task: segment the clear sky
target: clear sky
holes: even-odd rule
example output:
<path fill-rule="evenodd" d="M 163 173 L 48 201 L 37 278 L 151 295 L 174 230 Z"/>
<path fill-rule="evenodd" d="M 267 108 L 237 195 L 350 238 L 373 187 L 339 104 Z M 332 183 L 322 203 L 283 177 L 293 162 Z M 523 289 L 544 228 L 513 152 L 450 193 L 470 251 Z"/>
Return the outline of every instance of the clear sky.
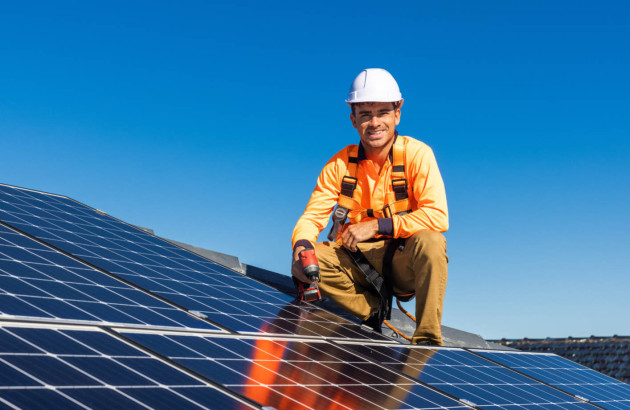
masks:
<path fill-rule="evenodd" d="M 43 2 L 4 2 L 0 10 L 0 182 L 66 195 L 131 223 L 155 229 L 156 234 L 240 257 L 242 262 L 289 274 L 291 231 L 306 204 L 323 164 L 343 146 L 359 142 L 344 101 L 351 82 L 362 68 L 382 67 L 397 78 L 405 101 L 399 132 L 421 139 L 434 149 L 447 189 L 451 227 L 447 235 L 450 263 L 443 324 L 494 338 L 551 337 L 630 334 L 630 96 L 630 7 L 626 1 L 506 1 L 214 2 L 193 0 L 185 2 Z"/>

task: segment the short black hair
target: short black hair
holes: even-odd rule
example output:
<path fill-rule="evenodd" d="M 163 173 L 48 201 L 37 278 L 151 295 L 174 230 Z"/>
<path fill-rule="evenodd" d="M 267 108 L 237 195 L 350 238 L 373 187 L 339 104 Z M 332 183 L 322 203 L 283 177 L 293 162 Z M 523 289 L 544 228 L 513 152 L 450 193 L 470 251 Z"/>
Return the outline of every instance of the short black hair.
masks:
<path fill-rule="evenodd" d="M 355 110 L 355 106 L 360 105 L 358 104 L 371 103 L 369 102 L 363 102 L 359 103 L 352 103 L 350 104 L 352 113 L 354 115 L 356 115 Z M 400 106 L 400 101 L 396 101 L 392 102 L 394 110 L 398 109 Z"/>

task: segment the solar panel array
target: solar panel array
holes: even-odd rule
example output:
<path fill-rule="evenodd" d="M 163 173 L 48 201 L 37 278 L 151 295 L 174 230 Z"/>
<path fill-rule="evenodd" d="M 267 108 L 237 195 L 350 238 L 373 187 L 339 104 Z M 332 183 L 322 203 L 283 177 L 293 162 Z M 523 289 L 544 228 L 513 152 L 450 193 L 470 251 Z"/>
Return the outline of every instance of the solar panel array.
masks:
<path fill-rule="evenodd" d="M 630 385 L 617 380 L 554 354 L 546 353 L 506 352 L 498 352 L 479 350 L 477 353 L 484 357 L 511 368 L 563 390 L 587 399 L 592 402 L 607 408 L 620 409 L 630 409 Z"/>
<path fill-rule="evenodd" d="M 392 369 L 396 369 L 409 376 L 434 387 L 482 407 L 521 408 L 537 408 L 541 406 L 562 406 L 568 408 L 592 408 L 592 406 L 575 397 L 562 392 L 494 363 L 488 361 L 468 351 L 445 348 L 437 349 L 409 346 L 390 346 L 371 344 L 343 344 L 354 351 Z"/>
<path fill-rule="evenodd" d="M 102 331 L 58 327 L 54 328 L 3 326 L 0 330 L 0 376 L 2 383 L 0 390 L 0 402 L 24 408 L 52 409 L 50 408 L 77 409 L 87 407 L 105 409 L 119 408 L 130 409 L 142 409 L 146 405 L 159 408 L 252 408 L 240 399 L 229 395 L 210 384 L 178 369 Z"/>
<path fill-rule="evenodd" d="M 570 367 L 557 356 L 544 354 L 521 355 L 449 348 L 420 348 L 398 343 L 311 304 L 298 302 L 285 294 L 69 198 L 0 184 L 0 408 L 197 408 L 414 408 L 439 409 L 488 408 L 630 408 L 630 393 L 628 386 L 574 364 Z"/>

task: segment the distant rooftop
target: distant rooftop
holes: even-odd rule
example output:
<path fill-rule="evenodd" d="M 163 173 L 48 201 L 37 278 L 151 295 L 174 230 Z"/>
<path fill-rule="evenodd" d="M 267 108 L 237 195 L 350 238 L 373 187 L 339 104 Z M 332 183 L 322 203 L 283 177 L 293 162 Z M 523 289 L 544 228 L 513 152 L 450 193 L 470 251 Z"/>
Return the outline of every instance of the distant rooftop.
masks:
<path fill-rule="evenodd" d="M 571 337 L 565 338 L 527 339 L 502 339 L 495 342 L 506 346 L 524 351 L 539 352 L 551 352 L 598 371 L 623 382 L 630 383 L 630 336 L 621 336 L 615 335 L 611 337 L 593 336 L 586 338 L 575 338 Z"/>

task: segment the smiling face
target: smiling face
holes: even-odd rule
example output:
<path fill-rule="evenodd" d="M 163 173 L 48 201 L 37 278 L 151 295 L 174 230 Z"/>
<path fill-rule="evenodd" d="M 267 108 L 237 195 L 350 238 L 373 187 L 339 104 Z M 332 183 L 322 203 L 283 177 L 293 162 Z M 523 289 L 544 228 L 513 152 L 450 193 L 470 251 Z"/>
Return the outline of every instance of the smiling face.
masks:
<path fill-rule="evenodd" d="M 402 105 L 402 99 L 400 103 L 384 102 L 370 102 L 353 104 L 353 111 L 350 116 L 353 125 L 357 130 L 360 136 L 361 141 L 366 154 L 376 153 L 382 150 L 388 152 L 393 142 L 395 134 L 395 127 L 399 124 L 401 116 L 400 108 Z"/>

